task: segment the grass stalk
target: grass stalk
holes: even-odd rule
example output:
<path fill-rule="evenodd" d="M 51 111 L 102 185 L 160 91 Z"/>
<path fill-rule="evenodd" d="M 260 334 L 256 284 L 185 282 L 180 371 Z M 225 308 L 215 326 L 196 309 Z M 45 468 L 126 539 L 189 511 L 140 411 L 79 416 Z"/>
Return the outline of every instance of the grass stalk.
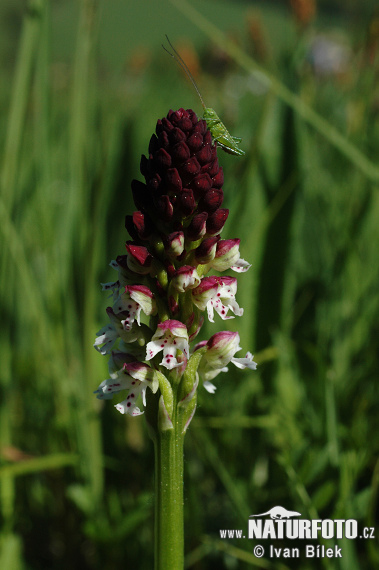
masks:
<path fill-rule="evenodd" d="M 28 3 L 26 15 L 24 19 L 13 84 L 5 142 L 3 162 L 1 176 L 1 191 L 0 212 L 1 228 L 7 245 L 2 252 L 1 261 L 2 283 L 7 283 L 8 287 L 4 292 L 7 302 L 11 302 L 12 290 L 9 285 L 13 280 L 20 263 L 20 258 L 14 259 L 14 263 L 9 264 L 16 242 L 22 259 L 24 250 L 11 217 L 13 206 L 17 192 L 17 178 L 21 168 L 20 161 L 25 123 L 30 94 L 30 89 L 38 46 L 41 17 L 41 12 L 44 6 L 44 0 L 33 0 Z M 11 444 L 13 437 L 11 422 L 14 398 L 10 398 L 12 349 L 10 340 L 12 323 L 3 317 L 2 322 L 2 328 L 4 333 L 4 341 L 1 345 L 3 403 L 0 410 L 1 446 L 5 446 Z M 4 519 L 8 523 L 12 516 L 14 497 L 15 499 L 14 478 L 12 474 L 6 474 L 1 481 L 1 500 Z M 11 240 L 11 236 L 15 238 L 15 242 Z M 31 284 L 28 279 L 26 285 Z"/>
<path fill-rule="evenodd" d="M 19 160 L 23 138 L 23 133 L 29 99 L 34 67 L 38 51 L 39 38 L 41 27 L 42 15 L 45 5 L 45 0 L 30 0 L 27 5 L 20 42 L 20 46 L 18 54 L 11 98 L 5 143 L 4 156 L 1 180 L 3 197 L 6 203 L 14 192 L 17 178 L 20 168 Z"/>
<path fill-rule="evenodd" d="M 81 468 L 90 490 L 91 503 L 95 509 L 99 502 L 103 487 L 103 471 L 101 433 L 99 418 L 94 412 L 95 402 L 90 399 L 93 389 L 93 376 L 92 359 L 89 354 L 89 350 L 93 351 L 91 340 L 95 329 L 93 320 L 94 308 L 93 286 L 83 289 L 84 285 L 80 277 L 84 272 L 86 276 L 92 254 L 88 249 L 90 245 L 87 239 L 91 226 L 90 192 L 92 185 L 92 174 L 88 168 L 89 158 L 93 149 L 88 142 L 96 138 L 94 121 L 92 114 L 95 102 L 94 94 L 96 82 L 94 74 L 94 61 L 93 54 L 96 37 L 96 20 L 98 4 L 97 0 L 82 0 L 79 22 L 73 76 L 70 134 L 69 165 L 71 182 L 65 221 L 68 227 L 65 232 L 66 241 L 63 245 L 62 258 L 70 258 L 73 264 L 66 264 L 67 279 L 74 291 L 81 282 L 76 305 L 70 302 L 66 324 L 68 330 L 78 327 L 78 320 L 83 323 L 80 327 L 81 335 L 79 351 L 82 364 L 77 373 L 82 378 L 75 378 L 75 391 L 78 402 L 76 422 L 82 459 Z M 77 352 L 78 346 L 72 348 Z"/>

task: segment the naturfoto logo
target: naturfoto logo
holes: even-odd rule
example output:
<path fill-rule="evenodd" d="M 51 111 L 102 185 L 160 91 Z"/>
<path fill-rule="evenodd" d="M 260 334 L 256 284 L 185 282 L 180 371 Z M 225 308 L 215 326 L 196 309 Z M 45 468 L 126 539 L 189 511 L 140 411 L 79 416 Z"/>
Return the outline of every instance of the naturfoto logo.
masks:
<path fill-rule="evenodd" d="M 299 518 L 302 514 L 295 511 L 290 511 L 281 506 L 277 506 L 264 513 L 250 516 L 248 534 L 249 539 L 318 539 L 320 536 L 325 539 L 329 539 L 333 538 L 340 539 L 344 538 L 353 539 L 357 538 L 358 534 L 358 524 L 356 520 L 352 519 L 323 519 L 325 520 L 317 519 L 311 520 Z M 265 519 L 259 517 L 270 517 Z"/>

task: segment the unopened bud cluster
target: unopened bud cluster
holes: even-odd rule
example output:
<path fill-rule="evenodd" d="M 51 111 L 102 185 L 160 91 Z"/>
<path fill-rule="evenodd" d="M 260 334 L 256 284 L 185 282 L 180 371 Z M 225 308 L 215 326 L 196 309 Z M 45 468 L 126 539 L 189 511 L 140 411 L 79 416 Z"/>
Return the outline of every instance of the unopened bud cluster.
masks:
<path fill-rule="evenodd" d="M 116 282 L 103 284 L 103 289 L 112 291 L 114 305 L 107 310 L 110 323 L 98 332 L 94 346 L 101 354 L 110 355 L 109 367 L 110 377 L 101 384 L 96 392 L 98 399 L 111 398 L 120 391 L 127 391 L 126 399 L 115 406 L 120 412 L 135 415 L 142 413 L 136 403 L 139 394 L 145 406 L 147 386 L 156 394 L 160 389 L 161 429 L 170 429 L 171 403 L 171 388 L 182 383 L 182 407 L 188 406 L 187 426 L 194 412 L 199 375 L 209 393 L 216 389 L 211 381 L 232 362 L 238 367 L 255 369 L 256 365 L 248 352 L 244 358 L 235 358 L 235 353 L 240 350 L 238 333 L 226 331 L 218 332 L 208 340 L 200 342 L 191 349 L 190 344 L 198 334 L 204 321 L 204 312 L 213 323 L 216 312 L 223 320 L 244 314 L 236 301 L 237 279 L 229 276 L 207 276 L 212 270 L 223 272 L 230 269 L 236 272 L 245 272 L 251 266 L 239 256 L 239 239 L 223 240 L 220 235 L 228 216 L 228 210 L 221 207 L 223 200 L 223 172 L 218 162 L 216 147 L 204 120 L 199 120 L 192 110 L 178 109 L 157 122 L 156 133 L 151 137 L 148 156 L 142 156 L 140 170 L 146 182 L 134 180 L 132 184 L 133 199 L 138 210 L 126 218 L 125 225 L 132 240 L 126 242 L 126 253 L 117 257 L 110 265 L 119 273 Z"/>

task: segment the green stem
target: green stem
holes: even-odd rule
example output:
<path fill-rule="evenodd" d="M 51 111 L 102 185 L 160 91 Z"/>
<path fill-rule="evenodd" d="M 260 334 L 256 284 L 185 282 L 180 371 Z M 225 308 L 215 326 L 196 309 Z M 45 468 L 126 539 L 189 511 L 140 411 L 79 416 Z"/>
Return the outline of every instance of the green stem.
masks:
<path fill-rule="evenodd" d="M 172 420 L 173 428 L 155 433 L 154 441 L 155 451 L 155 570 L 182 570 L 184 562 L 184 539 L 183 516 L 183 445 L 184 437 L 182 425 L 177 405 L 177 393 L 174 389 L 174 402 Z"/>

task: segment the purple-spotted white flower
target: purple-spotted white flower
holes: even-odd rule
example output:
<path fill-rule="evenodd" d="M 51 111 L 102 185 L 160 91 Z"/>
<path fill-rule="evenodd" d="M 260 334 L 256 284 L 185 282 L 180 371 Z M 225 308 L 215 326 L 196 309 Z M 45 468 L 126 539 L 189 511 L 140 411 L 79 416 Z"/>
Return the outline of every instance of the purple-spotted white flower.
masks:
<path fill-rule="evenodd" d="M 129 323 L 127 322 L 127 313 L 122 312 L 115 314 L 112 308 L 108 307 L 106 310 L 111 322 L 96 333 L 97 337 L 95 341 L 94 346 L 102 355 L 109 354 L 112 350 L 117 340 L 120 339 L 127 343 L 132 343 L 139 339 L 141 334 L 137 327 L 129 327 Z M 124 325 L 126 320 L 126 328 Z"/>
<path fill-rule="evenodd" d="M 242 316 L 243 310 L 238 304 L 235 298 L 237 287 L 237 279 L 232 277 L 224 276 L 226 277 L 204 277 L 201 284 L 192 291 L 192 299 L 194 304 L 201 310 L 207 309 L 208 317 L 210 322 L 214 322 L 214 310 L 224 320 L 234 318 L 233 316 L 227 314 L 230 309 L 236 316 Z"/>
<path fill-rule="evenodd" d="M 240 338 L 238 332 L 222 331 L 213 335 L 207 342 L 203 342 L 196 345 L 195 350 L 206 346 L 207 350 L 204 354 L 200 362 L 198 373 L 203 380 L 203 385 L 209 392 L 214 393 L 216 387 L 209 381 L 216 377 L 221 372 L 225 372 L 228 370 L 227 365 L 232 362 L 237 368 L 243 369 L 247 368 L 255 370 L 257 365 L 253 360 L 252 354 L 249 351 L 244 358 L 236 358 L 234 355 L 242 348 L 239 346 Z"/>
<path fill-rule="evenodd" d="M 158 324 L 157 330 L 152 337 L 152 340 L 146 345 L 146 360 L 151 360 L 157 354 L 163 350 L 163 358 L 160 364 L 169 370 L 180 366 L 184 363 L 177 360 L 176 355 L 178 350 L 180 350 L 188 360 L 189 356 L 189 351 L 187 327 L 179 321 L 170 319 Z"/>
<path fill-rule="evenodd" d="M 125 390 L 129 391 L 125 400 L 115 406 L 117 410 L 124 414 L 129 414 L 133 416 L 141 415 L 143 413 L 136 405 L 136 401 L 139 395 L 142 395 L 143 406 L 146 406 L 146 390 L 148 386 L 154 394 L 157 391 L 159 384 L 157 372 L 147 365 L 139 362 L 124 363 L 123 368 L 111 378 L 103 381 L 95 392 L 98 399 L 110 399 L 121 391 Z"/>
<path fill-rule="evenodd" d="M 123 327 L 126 331 L 130 331 L 135 320 L 140 326 L 140 315 L 141 311 L 148 316 L 156 314 L 156 303 L 153 295 L 149 288 L 143 285 L 130 285 L 125 287 L 123 292 L 116 300 L 113 307 L 113 312 L 118 313 L 122 312 L 125 318 L 121 320 Z"/>
<path fill-rule="evenodd" d="M 119 294 L 119 291 L 121 287 L 120 281 L 118 280 L 116 281 L 104 283 L 101 283 L 102 289 L 104 291 L 111 291 L 111 295 L 109 296 L 113 296 L 113 299 L 116 300 Z M 118 272 L 119 267 L 116 261 L 112 260 L 109 265 Z"/>

